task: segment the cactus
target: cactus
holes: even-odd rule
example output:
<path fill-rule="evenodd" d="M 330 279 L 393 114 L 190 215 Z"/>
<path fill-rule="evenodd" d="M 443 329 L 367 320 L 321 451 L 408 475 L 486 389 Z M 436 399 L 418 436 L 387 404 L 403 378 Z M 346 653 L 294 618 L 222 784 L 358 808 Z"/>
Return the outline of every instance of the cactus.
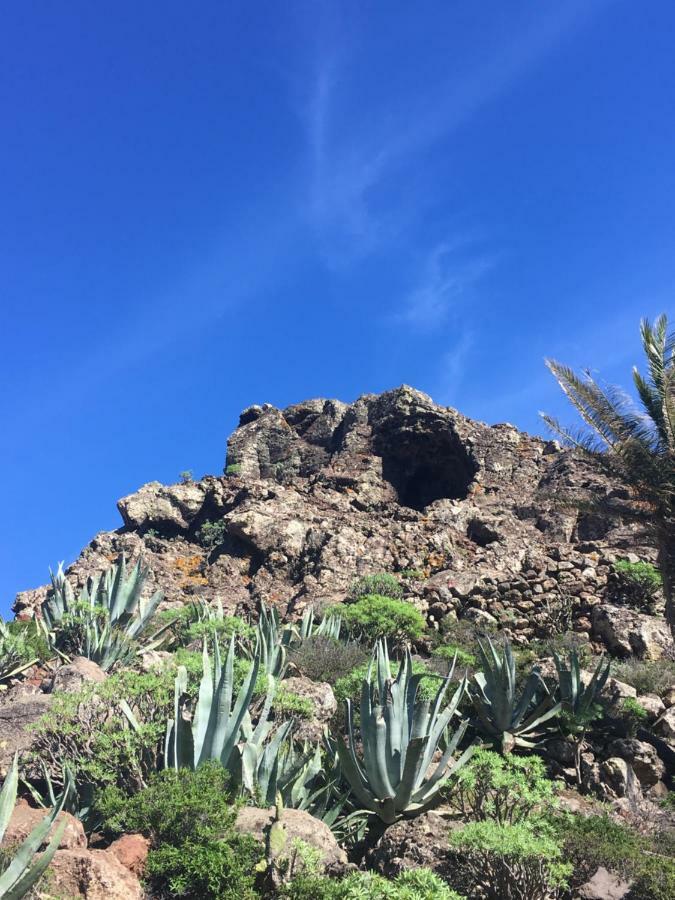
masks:
<path fill-rule="evenodd" d="M 432 702 L 422 700 L 417 697 L 421 675 L 413 675 L 411 654 L 407 648 L 396 678 L 392 678 L 386 642 L 377 642 L 366 678 L 363 682 L 360 707 L 363 754 L 360 760 L 356 750 L 356 732 L 351 701 L 346 701 L 349 747 L 338 739 L 337 748 L 343 773 L 360 803 L 389 825 L 401 817 L 419 814 L 438 802 L 444 782 L 464 764 L 474 750 L 471 746 L 453 763 L 453 756 L 466 730 L 467 722 L 463 721 L 452 736 L 446 741 L 446 732 L 466 690 L 466 677 L 462 680 L 447 706 L 442 707 L 455 668 L 444 678 Z M 442 754 L 431 775 L 427 774 L 439 749 Z"/>
<path fill-rule="evenodd" d="M 517 689 L 515 663 L 510 643 L 505 640 L 502 653 L 498 652 L 491 640 L 487 638 L 487 647 L 479 640 L 479 660 L 483 669 L 473 675 L 480 692 L 472 697 L 478 719 L 477 726 L 506 753 L 517 747 L 532 748 L 536 744 L 529 739 L 539 727 L 560 713 L 561 703 L 555 704 L 537 668 L 534 668 L 527 679 L 519 698 L 515 697 Z M 537 703 L 539 688 L 544 692 L 544 699 Z"/>

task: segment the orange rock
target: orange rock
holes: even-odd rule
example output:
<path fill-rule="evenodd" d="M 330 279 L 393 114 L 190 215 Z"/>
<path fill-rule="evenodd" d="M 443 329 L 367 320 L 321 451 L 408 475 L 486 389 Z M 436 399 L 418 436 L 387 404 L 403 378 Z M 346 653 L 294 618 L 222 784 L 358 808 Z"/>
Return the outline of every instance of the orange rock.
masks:
<path fill-rule="evenodd" d="M 115 856 L 126 868 L 135 874 L 140 876 L 144 869 L 149 850 L 149 840 L 142 835 L 138 834 L 130 834 L 122 836 L 112 843 L 108 849 L 108 852 Z"/>

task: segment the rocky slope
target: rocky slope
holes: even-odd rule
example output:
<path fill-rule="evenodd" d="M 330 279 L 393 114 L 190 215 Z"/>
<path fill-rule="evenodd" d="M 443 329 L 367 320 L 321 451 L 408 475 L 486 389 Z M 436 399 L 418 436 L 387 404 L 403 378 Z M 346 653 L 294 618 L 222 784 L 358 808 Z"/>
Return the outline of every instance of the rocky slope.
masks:
<path fill-rule="evenodd" d="M 309 604 L 320 605 L 342 600 L 354 576 L 383 571 L 405 573 L 407 592 L 436 628 L 445 616 L 495 621 L 509 629 L 517 642 L 544 635 L 561 609 L 571 613 L 575 630 L 609 646 L 614 653 L 657 657 L 673 648 L 660 618 L 631 613 L 608 602 L 607 586 L 612 560 L 634 553 L 646 561 L 655 558 L 654 550 L 620 512 L 601 516 L 568 501 L 573 499 L 629 501 L 626 490 L 603 476 L 577 455 L 507 424 L 488 426 L 435 403 L 426 395 L 406 386 L 378 395 L 364 395 L 351 405 L 332 400 L 311 400 L 280 410 L 267 404 L 246 409 L 228 442 L 225 475 L 177 485 L 148 484 L 117 503 L 124 523 L 118 531 L 98 533 L 68 572 L 78 584 L 124 551 L 132 557 L 142 551 L 170 606 L 198 596 L 210 599 L 219 594 L 228 612 L 252 611 L 260 598 L 292 617 Z M 14 612 L 28 616 L 47 593 L 44 587 L 18 594 Z"/>

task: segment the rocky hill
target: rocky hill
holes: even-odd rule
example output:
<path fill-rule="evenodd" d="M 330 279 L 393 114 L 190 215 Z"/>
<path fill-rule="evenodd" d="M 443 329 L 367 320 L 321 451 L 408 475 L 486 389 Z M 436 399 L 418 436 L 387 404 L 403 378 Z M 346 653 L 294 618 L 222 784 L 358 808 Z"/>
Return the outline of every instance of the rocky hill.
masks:
<path fill-rule="evenodd" d="M 472 619 L 505 627 L 520 644 L 560 629 L 560 617 L 570 617 L 574 630 L 616 653 L 656 658 L 673 647 L 661 618 L 628 611 L 611 604 L 611 564 L 620 557 L 654 560 L 655 550 L 617 508 L 630 504 L 625 488 L 607 479 L 579 455 L 506 424 L 488 426 L 434 403 L 427 395 L 405 386 L 379 395 L 364 395 L 351 404 L 317 398 L 280 410 L 268 404 L 243 410 L 238 427 L 228 440 L 224 474 L 172 485 L 151 482 L 117 503 L 124 525 L 116 531 L 98 533 L 67 572 L 80 585 L 92 571 L 104 569 L 122 551 L 135 558 L 142 551 L 170 607 L 195 597 L 220 597 L 228 613 L 252 611 L 261 599 L 293 618 L 309 604 L 319 607 L 343 599 L 355 576 L 378 572 L 399 572 L 408 596 L 437 628 L 446 616 Z M 14 610 L 24 618 L 46 597 L 46 586 L 18 594 Z M 597 502 L 612 499 L 613 514 L 598 515 Z"/>

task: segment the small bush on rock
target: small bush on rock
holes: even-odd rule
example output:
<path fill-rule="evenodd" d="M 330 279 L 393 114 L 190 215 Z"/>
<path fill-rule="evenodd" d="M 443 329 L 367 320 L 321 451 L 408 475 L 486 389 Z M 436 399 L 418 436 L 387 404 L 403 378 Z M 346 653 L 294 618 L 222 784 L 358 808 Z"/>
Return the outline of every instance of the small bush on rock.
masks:
<path fill-rule="evenodd" d="M 107 830 L 112 833 L 139 832 L 150 838 L 151 847 L 146 866 L 146 879 L 154 897 L 212 898 L 220 900 L 251 900 L 258 896 L 254 888 L 254 872 L 263 855 L 263 847 L 251 837 L 239 834 L 234 830 L 239 804 L 229 788 L 228 774 L 218 762 L 205 762 L 198 770 L 167 770 L 154 775 L 146 788 L 131 798 L 124 798 L 119 791 L 108 791 L 100 798 L 99 807 L 105 817 Z"/>
<path fill-rule="evenodd" d="M 115 785 L 128 793 L 139 789 L 156 769 L 163 742 L 167 716 L 172 708 L 173 694 L 173 673 L 155 673 L 143 674 L 123 669 L 100 684 L 88 684 L 78 693 L 56 693 L 50 710 L 33 726 L 34 736 L 31 754 L 35 763 L 43 762 L 55 786 L 62 787 L 65 781 L 66 764 L 72 772 L 77 790 Z M 131 723 L 119 702 L 125 700 L 133 712 L 136 724 Z"/>
<path fill-rule="evenodd" d="M 562 843 L 565 857 L 571 860 L 574 866 L 573 887 L 583 884 L 600 866 L 633 882 L 629 896 L 631 900 L 670 900 L 675 894 L 675 860 L 671 854 L 663 852 L 655 840 L 637 833 L 627 826 L 616 822 L 607 815 L 581 816 L 568 815 L 555 821 L 558 838 Z"/>
<path fill-rule="evenodd" d="M 613 577 L 609 580 L 608 591 L 611 600 L 616 603 L 626 605 L 648 614 L 655 614 L 662 587 L 662 578 L 657 568 L 652 564 L 645 562 L 631 562 L 627 560 L 618 560 L 613 567 Z"/>
<path fill-rule="evenodd" d="M 380 573 L 372 575 L 364 576 L 355 580 L 350 587 L 349 597 L 355 601 L 365 596 L 375 594 L 391 598 L 398 599 L 402 597 L 404 592 L 402 587 L 394 575 L 386 573 Z"/>
<path fill-rule="evenodd" d="M 426 623 L 422 614 L 410 603 L 378 594 L 368 594 L 353 603 L 342 605 L 333 609 L 333 613 L 341 616 L 345 627 L 361 639 L 371 642 L 385 638 L 397 643 L 419 639 L 425 630 Z"/>
<path fill-rule="evenodd" d="M 461 866 L 472 883 L 487 900 L 552 900 L 565 887 L 572 870 L 571 864 L 564 862 L 562 851 L 552 827 L 539 818 L 511 824 L 500 824 L 494 821 L 473 822 L 450 834 L 450 845 L 462 856 Z"/>
<path fill-rule="evenodd" d="M 658 660 L 640 660 L 635 657 L 620 661 L 613 661 L 612 666 L 612 674 L 618 680 L 634 687 L 639 695 L 652 693 L 661 696 L 671 687 L 675 684 L 675 661 L 662 658 Z"/>
<path fill-rule="evenodd" d="M 340 880 L 313 876 L 300 876 L 282 890 L 280 896 L 289 900 L 464 900 L 461 896 L 454 891 L 434 873 L 427 869 L 422 868 L 414 870 L 407 870 L 390 880 L 371 872 L 356 872 Z"/>
<path fill-rule="evenodd" d="M 486 750 L 478 750 L 456 777 L 456 784 L 450 799 L 466 819 L 474 819 L 478 821 L 494 821 L 500 824 L 515 824 L 526 820 L 532 816 L 547 814 L 557 807 L 558 785 L 546 777 L 546 769 L 543 760 L 535 756 L 502 755 Z"/>
<path fill-rule="evenodd" d="M 369 655 L 367 650 L 356 641 L 340 641 L 326 635 L 317 634 L 306 638 L 298 648 L 291 650 L 290 661 L 298 669 L 301 674 L 316 682 L 327 682 L 332 685 L 366 662 Z"/>

